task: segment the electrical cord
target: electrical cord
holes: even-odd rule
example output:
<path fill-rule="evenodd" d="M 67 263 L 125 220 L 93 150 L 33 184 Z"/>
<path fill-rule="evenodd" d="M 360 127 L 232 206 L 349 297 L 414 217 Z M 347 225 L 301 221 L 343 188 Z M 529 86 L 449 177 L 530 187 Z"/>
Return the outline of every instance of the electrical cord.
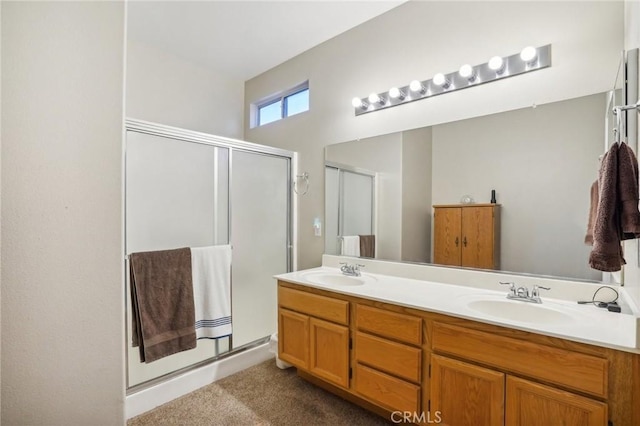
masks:
<path fill-rule="evenodd" d="M 607 286 L 600 286 L 594 293 L 591 301 L 578 301 L 577 304 L 592 304 L 600 308 L 605 308 L 619 312 L 620 311 L 614 308 L 618 308 L 617 301 L 619 297 L 619 294 L 617 290 L 611 287 Z M 615 298 L 611 301 L 608 302 L 596 300 L 596 296 L 601 290 L 606 288 L 612 290 L 615 294 Z"/>

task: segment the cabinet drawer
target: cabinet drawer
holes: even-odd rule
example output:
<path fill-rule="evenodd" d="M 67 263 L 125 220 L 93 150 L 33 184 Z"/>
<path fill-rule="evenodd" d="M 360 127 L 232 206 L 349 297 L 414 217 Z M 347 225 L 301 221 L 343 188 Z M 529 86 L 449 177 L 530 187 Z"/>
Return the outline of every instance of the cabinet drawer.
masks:
<path fill-rule="evenodd" d="M 349 302 L 309 293 L 280 286 L 278 288 L 278 302 L 280 306 L 295 311 L 307 314 L 314 317 L 345 325 L 348 325 L 349 311 Z"/>
<path fill-rule="evenodd" d="M 433 332 L 433 351 L 450 354 L 498 368 L 556 384 L 604 398 L 607 396 L 608 366 L 606 359 L 562 349 L 533 343 L 512 338 L 440 323 L 434 323 Z"/>
<path fill-rule="evenodd" d="M 357 328 L 362 331 L 366 331 L 377 335 L 419 346 L 422 342 L 422 319 L 412 316 L 388 311 L 363 305 L 357 305 L 356 310 L 356 320 Z"/>
<path fill-rule="evenodd" d="M 356 364 L 356 391 L 367 398 L 378 403 L 391 410 L 414 412 L 419 412 L 420 391 L 420 387 L 409 383 L 360 364 Z"/>
<path fill-rule="evenodd" d="M 356 335 L 356 343 L 355 348 L 356 360 L 362 363 L 397 376 L 419 383 L 421 379 L 420 374 L 422 351 L 413 347 L 390 341 L 370 335 L 358 332 Z"/>

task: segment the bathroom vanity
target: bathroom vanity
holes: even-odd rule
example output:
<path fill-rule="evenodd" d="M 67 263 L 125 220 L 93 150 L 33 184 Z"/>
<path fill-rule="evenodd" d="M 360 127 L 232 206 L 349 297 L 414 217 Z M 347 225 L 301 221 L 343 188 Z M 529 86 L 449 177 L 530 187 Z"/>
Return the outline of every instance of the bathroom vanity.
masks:
<path fill-rule="evenodd" d="M 509 425 L 598 425 L 631 426 L 640 424 L 640 352 L 637 348 L 637 317 L 632 314 L 614 314 L 543 297 L 541 306 L 505 299 L 506 292 L 488 290 L 482 287 L 447 284 L 383 275 L 364 273 L 359 277 L 343 276 L 338 268 L 322 268 L 278 276 L 279 358 L 297 368 L 298 374 L 311 382 L 390 419 L 425 424 L 440 422 L 454 426 Z M 566 292 L 557 284 L 558 293 Z"/>

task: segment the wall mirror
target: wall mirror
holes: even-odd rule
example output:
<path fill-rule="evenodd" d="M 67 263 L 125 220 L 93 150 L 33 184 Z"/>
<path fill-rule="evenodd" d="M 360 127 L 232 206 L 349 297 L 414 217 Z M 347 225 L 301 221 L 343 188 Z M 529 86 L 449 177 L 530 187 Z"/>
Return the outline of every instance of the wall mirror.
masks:
<path fill-rule="evenodd" d="M 418 129 L 328 145 L 325 150 L 327 188 L 337 186 L 335 169 L 363 170 L 374 175 L 373 195 L 326 193 L 327 232 L 325 249 L 327 254 L 340 254 L 339 238 L 362 230 L 329 225 L 331 216 L 343 221 L 361 217 L 367 203 L 372 201 L 372 231 L 376 237 L 376 259 L 433 263 L 434 255 L 433 205 L 459 205 L 464 196 L 470 196 L 476 204 L 489 203 L 493 189 L 501 216 L 496 238 L 499 242 L 499 270 L 503 271 L 586 280 L 602 281 L 603 273 L 589 268 L 588 259 L 591 248 L 584 243 L 589 208 L 591 183 L 597 178 L 599 157 L 612 139 L 613 120 L 608 112 L 610 104 L 620 101 L 620 90 L 613 91 Z M 622 80 L 619 74 L 615 88 L 620 89 Z"/>

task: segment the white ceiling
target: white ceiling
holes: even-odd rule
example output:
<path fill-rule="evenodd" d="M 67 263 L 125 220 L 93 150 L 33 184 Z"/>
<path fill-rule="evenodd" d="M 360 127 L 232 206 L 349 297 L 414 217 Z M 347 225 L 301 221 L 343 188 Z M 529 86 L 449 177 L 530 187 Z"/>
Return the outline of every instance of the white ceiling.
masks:
<path fill-rule="evenodd" d="M 128 1 L 128 39 L 152 45 L 175 55 L 208 67 L 215 71 L 246 81 L 307 50 L 401 4 L 407 0 L 397 1 L 380 0 L 376 1 L 274 1 L 270 0 L 254 1 L 176 1 Z"/>

